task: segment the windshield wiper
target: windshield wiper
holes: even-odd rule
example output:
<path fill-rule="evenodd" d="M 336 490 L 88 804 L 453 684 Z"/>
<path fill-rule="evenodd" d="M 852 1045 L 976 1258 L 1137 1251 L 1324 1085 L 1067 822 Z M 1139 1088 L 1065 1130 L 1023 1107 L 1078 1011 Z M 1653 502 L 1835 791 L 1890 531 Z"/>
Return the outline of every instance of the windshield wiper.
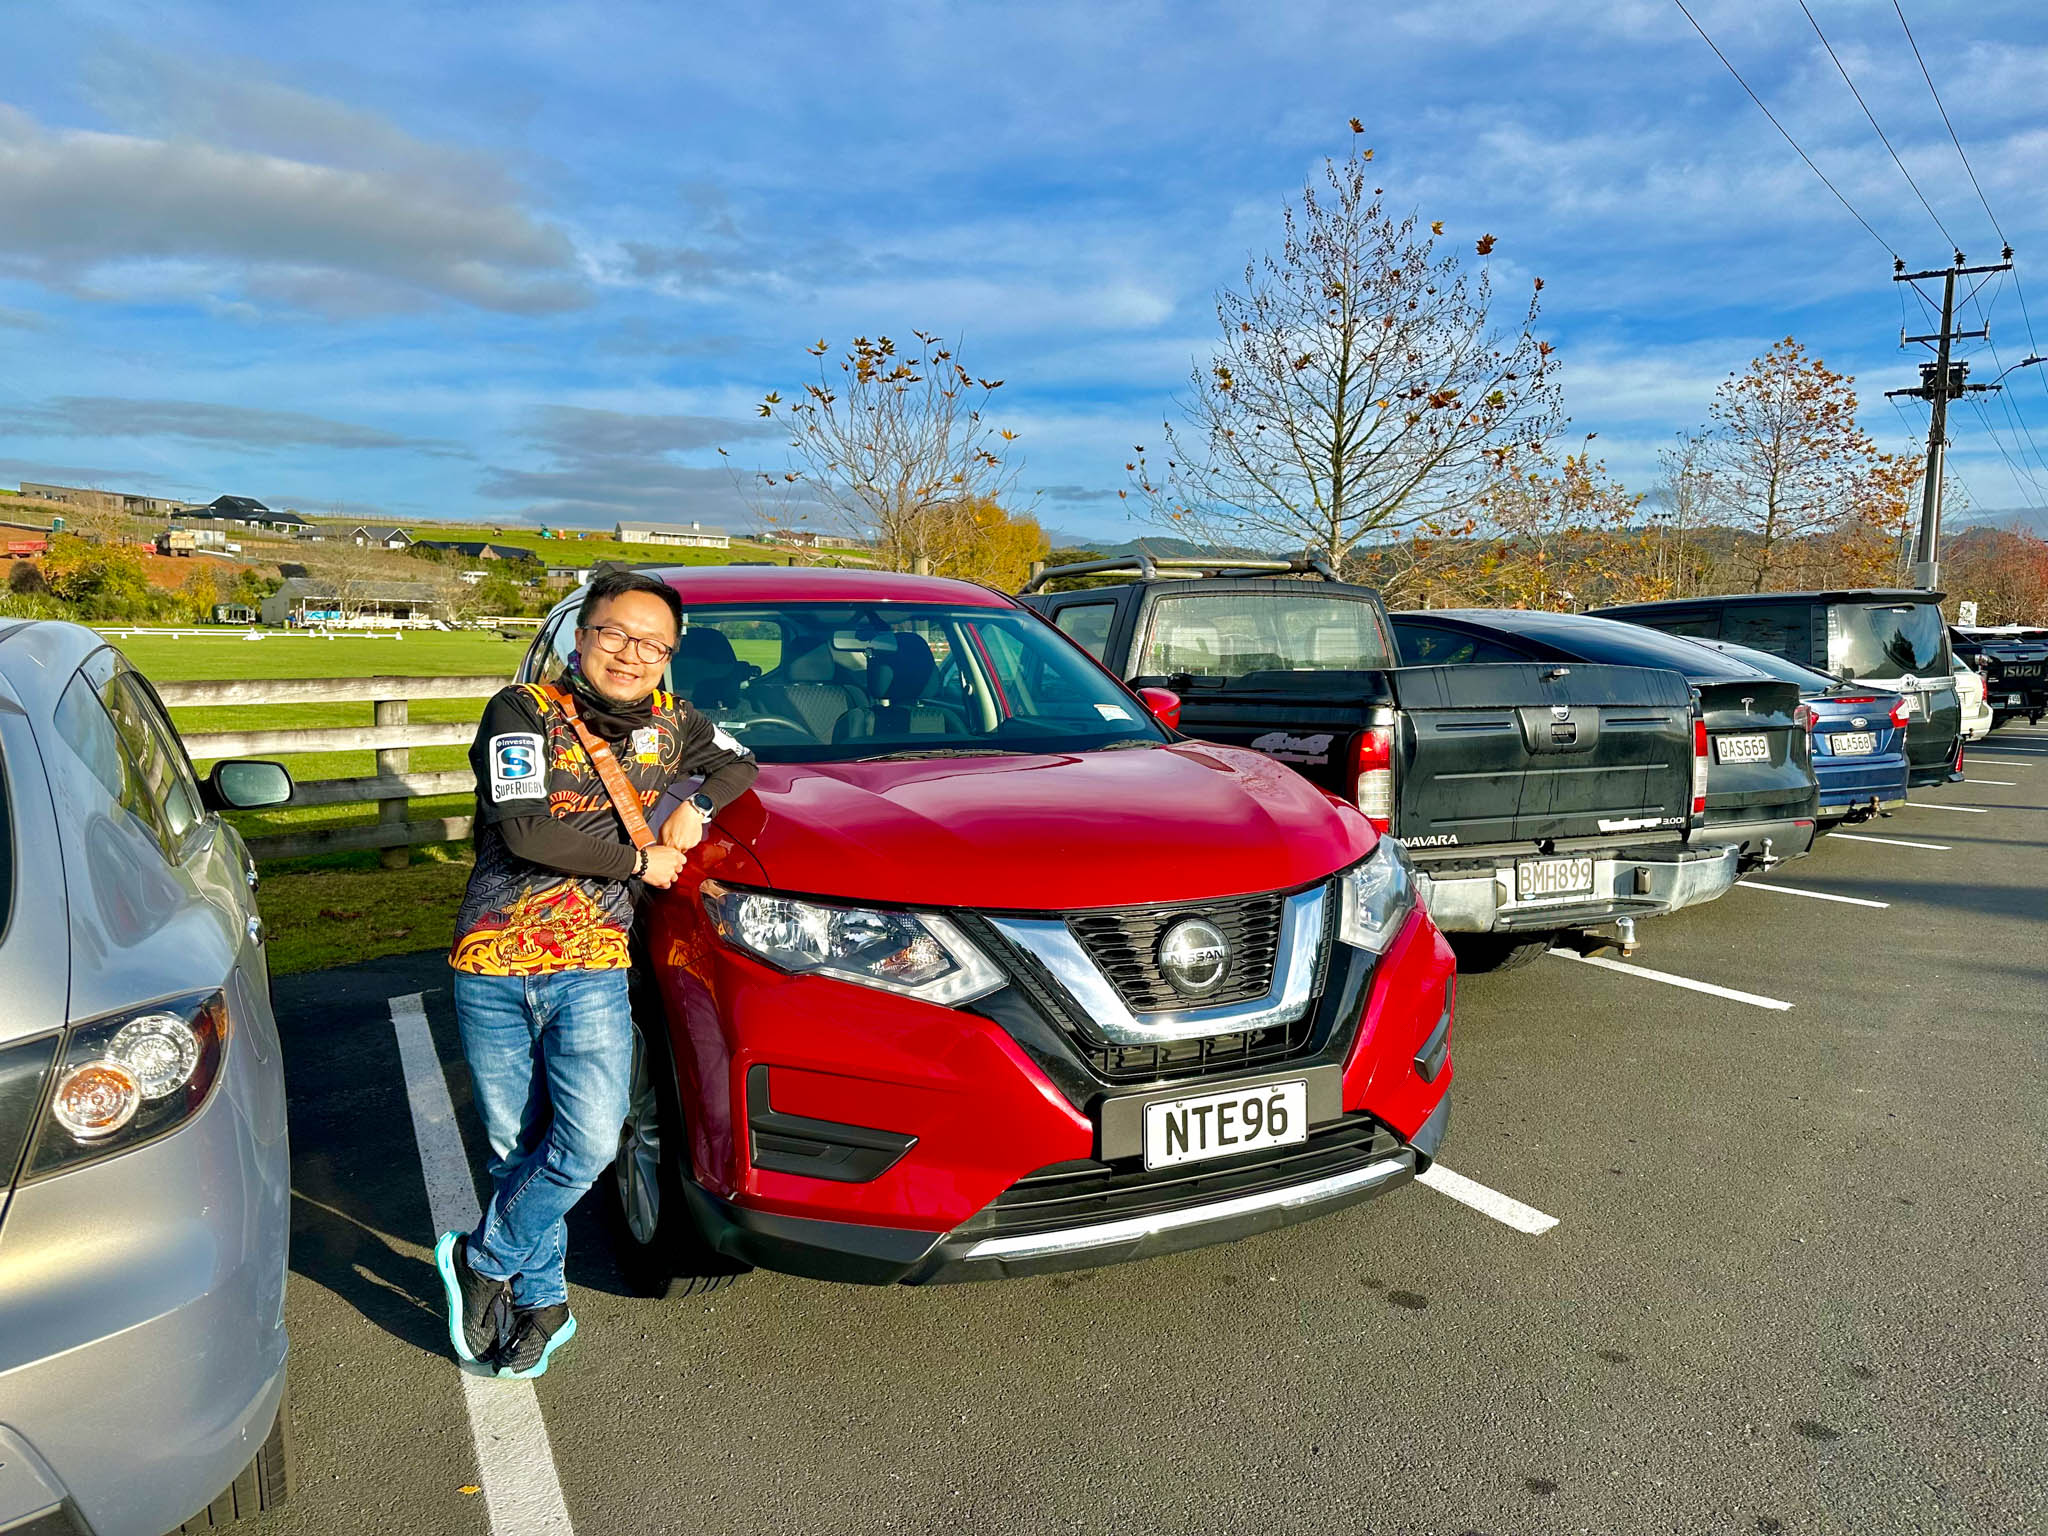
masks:
<path fill-rule="evenodd" d="M 1149 747 L 1162 746 L 1166 743 L 1146 738 L 1127 738 L 1111 742 L 1092 750 L 1104 752 Z"/>
<path fill-rule="evenodd" d="M 968 748 L 946 748 L 912 749 L 856 759 L 862 763 L 874 763 L 925 759 L 977 757 L 991 755 L 1032 755 L 1023 749 L 989 746 Z"/>

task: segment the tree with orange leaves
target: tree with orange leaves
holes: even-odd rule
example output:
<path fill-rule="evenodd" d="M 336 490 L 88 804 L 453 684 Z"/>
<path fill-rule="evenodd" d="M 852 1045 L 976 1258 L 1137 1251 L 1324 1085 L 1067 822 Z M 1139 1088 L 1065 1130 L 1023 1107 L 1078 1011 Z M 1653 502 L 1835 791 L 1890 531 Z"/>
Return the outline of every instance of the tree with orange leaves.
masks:
<path fill-rule="evenodd" d="M 1746 535 L 1736 553 L 1753 592 L 1767 590 L 1790 556 L 1795 560 L 1815 536 L 1828 532 L 1853 513 L 1877 457 L 1875 446 L 1858 424 L 1853 378 L 1830 369 L 1789 336 L 1718 386 L 1710 411 L 1710 426 L 1703 456 L 1723 519 Z"/>

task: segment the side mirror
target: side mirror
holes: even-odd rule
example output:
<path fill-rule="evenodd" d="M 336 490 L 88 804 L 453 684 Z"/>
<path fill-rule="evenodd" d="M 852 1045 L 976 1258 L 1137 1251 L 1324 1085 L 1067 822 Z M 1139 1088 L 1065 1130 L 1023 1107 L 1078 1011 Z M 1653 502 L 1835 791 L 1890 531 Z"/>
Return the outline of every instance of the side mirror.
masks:
<path fill-rule="evenodd" d="M 1182 702 L 1181 696 L 1169 689 L 1157 687 L 1147 687 L 1138 690 L 1138 695 L 1155 718 L 1169 730 L 1179 731 Z"/>
<path fill-rule="evenodd" d="M 293 798 L 294 786 L 290 774 L 281 763 L 262 760 L 226 760 L 215 763 L 205 782 L 203 798 L 212 810 L 249 810 L 285 804 Z"/>

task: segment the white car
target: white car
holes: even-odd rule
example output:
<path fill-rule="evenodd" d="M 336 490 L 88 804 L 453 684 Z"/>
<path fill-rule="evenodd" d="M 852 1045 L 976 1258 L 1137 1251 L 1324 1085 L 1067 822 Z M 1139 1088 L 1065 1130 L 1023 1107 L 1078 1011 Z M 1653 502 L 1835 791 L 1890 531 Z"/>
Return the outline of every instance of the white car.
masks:
<path fill-rule="evenodd" d="M 1992 728 L 1995 713 L 1987 702 L 1984 680 L 1977 671 L 1959 658 L 1952 661 L 1956 689 L 1962 706 L 1962 729 L 1965 742 L 1974 742 L 1986 736 Z"/>

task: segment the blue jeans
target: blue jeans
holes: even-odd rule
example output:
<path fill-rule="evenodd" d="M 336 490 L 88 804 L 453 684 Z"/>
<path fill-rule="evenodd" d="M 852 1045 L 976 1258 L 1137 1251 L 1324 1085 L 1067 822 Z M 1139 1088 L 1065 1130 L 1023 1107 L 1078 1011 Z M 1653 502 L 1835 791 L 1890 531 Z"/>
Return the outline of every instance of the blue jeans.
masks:
<path fill-rule="evenodd" d="M 484 1278 L 511 1281 L 513 1306 L 532 1309 L 566 1302 L 565 1215 L 615 1159 L 628 1103 L 632 1062 L 632 1023 L 624 968 L 513 977 L 455 973 L 454 988 L 458 1026 L 491 1151 L 494 1191 L 467 1249 L 471 1267 Z"/>

